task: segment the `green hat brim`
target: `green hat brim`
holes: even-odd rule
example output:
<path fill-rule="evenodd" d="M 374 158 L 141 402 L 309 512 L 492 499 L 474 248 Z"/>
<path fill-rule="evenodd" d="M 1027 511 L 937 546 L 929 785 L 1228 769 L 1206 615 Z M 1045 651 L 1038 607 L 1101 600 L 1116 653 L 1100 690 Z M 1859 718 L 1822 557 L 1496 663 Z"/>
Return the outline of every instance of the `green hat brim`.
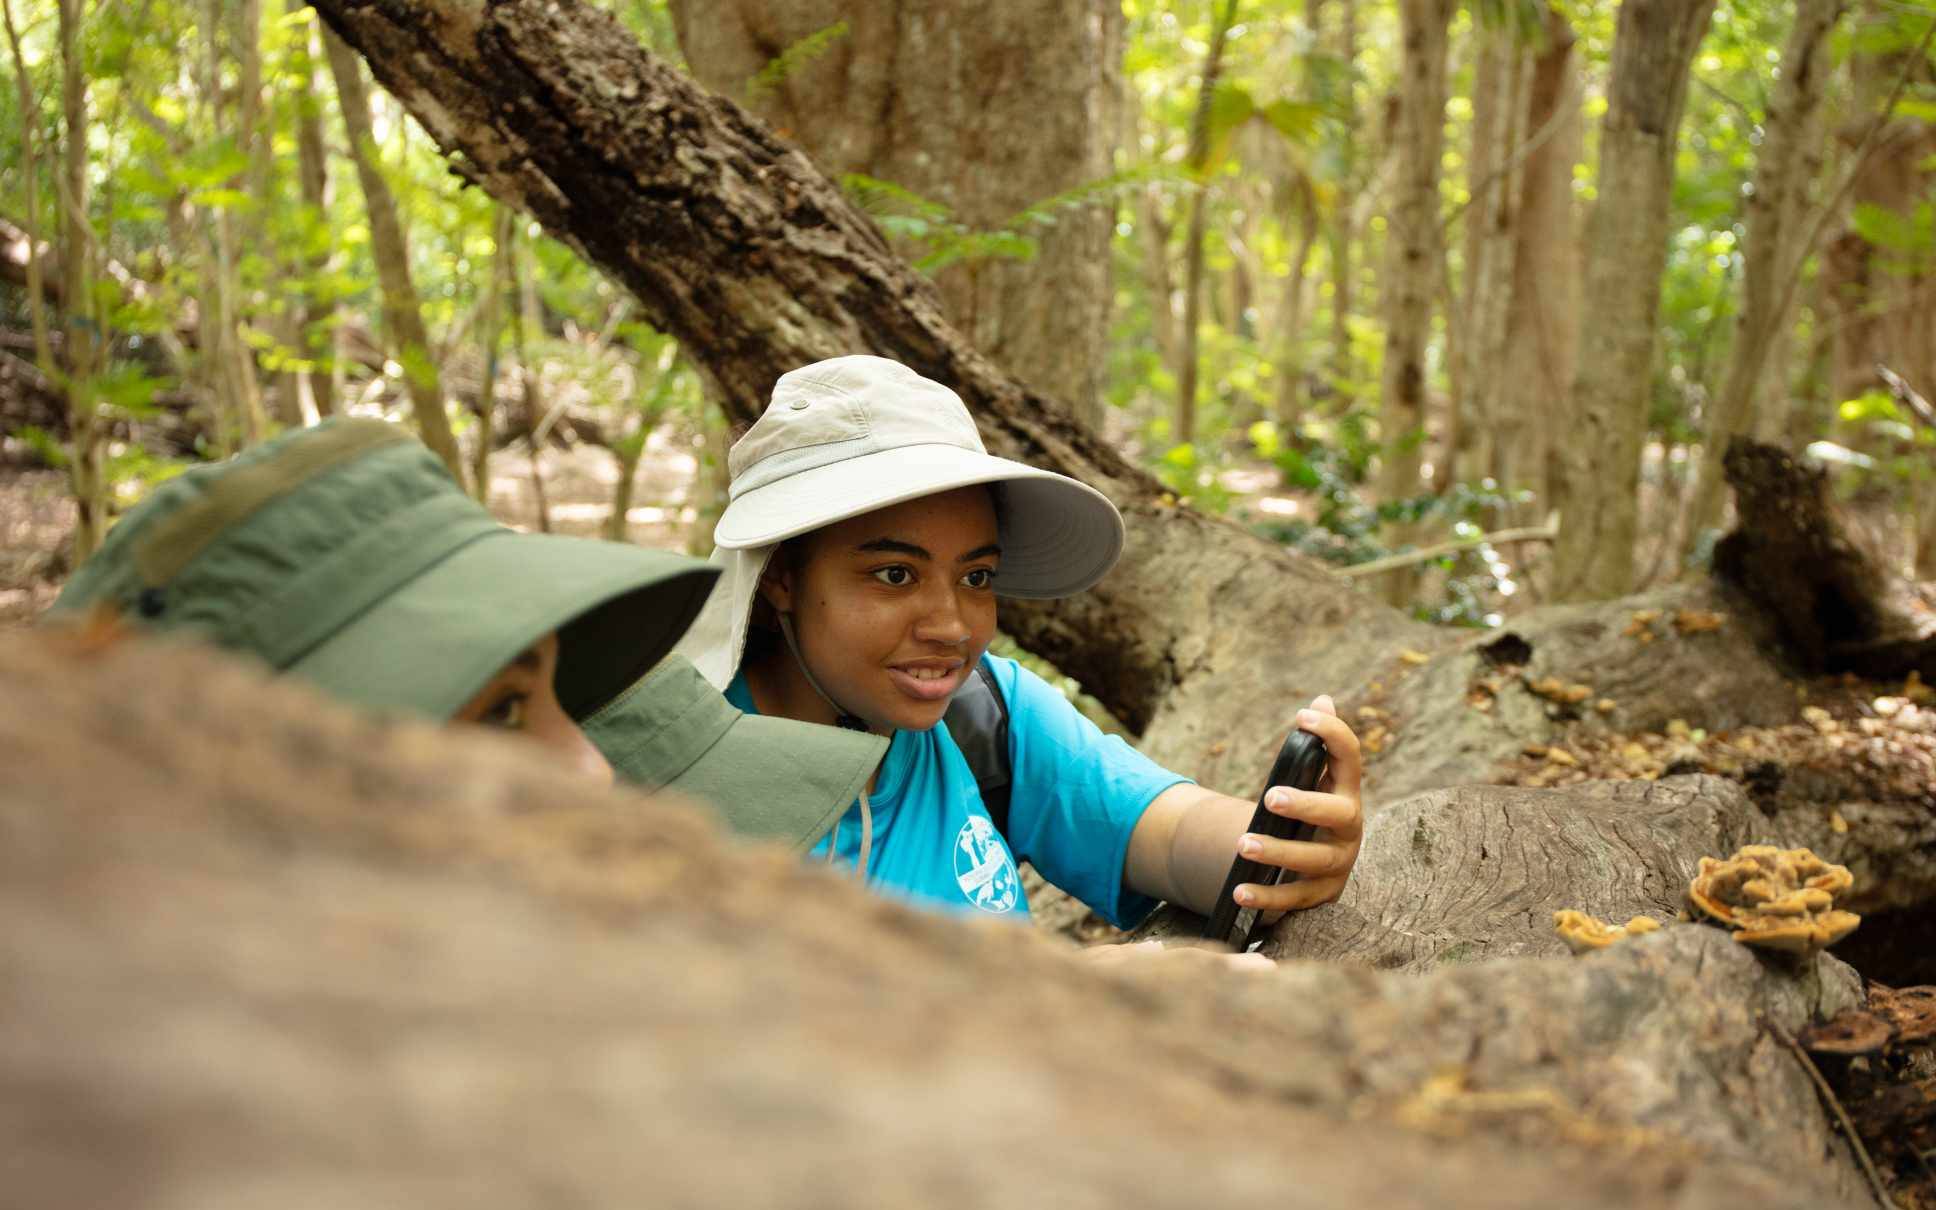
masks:
<path fill-rule="evenodd" d="M 691 624 L 718 573 L 697 560 L 620 543 L 498 530 L 469 542 L 386 596 L 288 666 L 289 671 L 363 708 L 447 719 L 529 646 L 553 631 L 561 632 L 560 662 L 555 680 L 561 704 L 577 719 L 608 702 L 663 656 Z"/>
<path fill-rule="evenodd" d="M 786 719 L 743 713 L 726 700 L 684 659 L 673 655 L 583 723 L 584 731 L 625 781 L 650 790 L 668 789 L 706 803 L 738 836 L 777 842 L 803 852 L 821 839 L 850 807 L 887 752 L 886 737 Z"/>

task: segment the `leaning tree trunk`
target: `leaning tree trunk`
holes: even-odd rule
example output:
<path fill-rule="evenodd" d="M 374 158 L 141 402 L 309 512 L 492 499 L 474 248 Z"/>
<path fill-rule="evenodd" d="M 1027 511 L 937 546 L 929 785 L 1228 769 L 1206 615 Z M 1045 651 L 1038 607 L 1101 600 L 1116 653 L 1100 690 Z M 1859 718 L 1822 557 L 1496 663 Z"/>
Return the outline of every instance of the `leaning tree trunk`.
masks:
<path fill-rule="evenodd" d="M 1728 365 L 1707 421 L 1702 457 L 1686 521 L 1685 546 L 1690 552 L 1720 520 L 1724 498 L 1721 460 L 1731 438 L 1755 430 L 1755 409 L 1764 375 L 1773 372 L 1780 381 L 1784 367 L 1772 356 L 1790 322 L 1791 281 L 1809 254 L 1806 201 L 1812 184 L 1806 169 L 1820 161 L 1810 155 L 1831 66 L 1828 36 L 1846 8 L 1847 0 L 1800 0 L 1780 61 L 1779 77 L 1764 120 L 1746 210 L 1741 302 L 1737 309 Z"/>
<path fill-rule="evenodd" d="M 1100 972 L 1028 930 L 980 929 L 873 897 L 778 850 L 730 847 L 690 809 L 587 786 L 509 743 L 362 718 L 210 653 L 84 635 L 16 637 L 0 645 L 0 748 L 10 768 L 0 794 L 0 968 L 0 1139 L 11 1192 L 26 1205 L 213 1204 L 244 1188 L 271 1202 L 337 1205 L 520 1206 L 542 1197 L 579 1206 L 772 1207 L 905 1205 L 919 1173 L 918 1201 L 944 1210 L 1029 1199 L 1070 1206 L 1284 1203 L 1331 1206 L 1817 1210 L 1862 1196 L 1861 1177 L 1784 1037 L 1860 1000 L 1859 979 L 1835 958 L 1772 964 L 1708 926 L 1675 925 L 1601 955 L 1475 961 L 1448 948 L 1419 973 L 1313 961 L 1259 977 L 1178 957 Z M 1606 914 L 1635 903 L 1659 914 L 1687 855 L 1662 842 L 1729 843 L 1754 813 L 1697 783 L 1649 792 L 1623 828 L 1586 796 L 1491 791 L 1447 806 L 1488 818 L 1492 847 L 1477 855 L 1405 832 L 1367 855 L 1385 868 L 1440 855 L 1401 917 L 1427 930 L 1475 900 L 1506 900 L 1553 855 L 1597 848 L 1608 859 L 1559 903 Z M 1409 957 L 1387 929 L 1373 929 L 1353 958 Z M 1268 1140 L 1295 1142 L 1291 1174 Z"/>
<path fill-rule="evenodd" d="M 1400 0 L 1401 78 L 1396 136 L 1398 170 L 1388 214 L 1385 273 L 1380 284 L 1386 318 L 1380 414 L 1383 497 L 1390 502 L 1419 494 L 1427 390 L 1425 356 L 1430 332 L 1431 306 L 1442 271 L 1439 206 L 1440 167 L 1447 88 L 1448 28 L 1453 9 L 1452 0 Z M 1414 568 L 1385 574 L 1386 599 L 1400 606 L 1410 601 L 1418 581 Z M 1393 545 L 1410 539 L 1411 529 L 1400 526 L 1393 531 Z"/>
<path fill-rule="evenodd" d="M 1231 525 L 1175 505 L 1157 482 L 1071 416 L 1066 406 L 1002 373 L 944 323 L 933 288 L 893 255 L 874 227 L 800 154 L 730 102 L 711 96 L 641 48 L 616 20 L 581 3 L 515 0 L 479 10 L 452 0 L 374 6 L 351 0 L 325 0 L 317 8 L 457 161 L 458 170 L 501 199 L 525 209 L 634 292 L 654 325 L 678 338 L 735 420 L 757 417 L 778 375 L 809 361 L 865 349 L 896 358 L 962 393 L 994 452 L 1076 476 L 1107 493 L 1124 512 L 1129 546 L 1119 568 L 1094 591 L 1064 602 L 1006 604 L 1003 627 L 1090 688 L 1163 759 L 1194 760 L 1199 714 L 1252 722 L 1260 738 L 1313 695 L 1357 679 L 1365 647 L 1394 647 L 1430 631 L 1362 598 L 1313 563 Z"/>
<path fill-rule="evenodd" d="M 936 275 L 944 316 L 979 350 L 1013 376 L 1069 404 L 1091 425 L 1100 419 L 1111 293 L 1111 246 L 1116 206 L 1106 191 L 1085 199 L 1080 193 L 1111 176 L 1119 121 L 1123 17 L 1118 0 L 957 0 L 855 5 L 832 0 L 675 0 L 671 7 L 681 50 L 696 79 L 712 91 L 741 101 L 807 151 L 831 178 L 860 172 L 946 205 L 953 219 L 973 231 L 999 230 L 1036 207 L 1047 221 L 1019 227 L 1037 246 L 1029 259 L 969 259 Z M 1014 56 L 1017 46 L 1028 47 L 1025 71 Z"/>
<path fill-rule="evenodd" d="M 1616 597 L 1633 588 L 1640 458 L 1646 429 L 1660 288 L 1667 251 L 1667 222 L 1675 152 L 1692 61 L 1710 20 L 1715 0 L 1624 0 L 1619 9 L 1606 113 L 1601 125 L 1598 199 L 1587 224 L 1585 294 L 1593 303 L 1583 314 L 1568 436 L 1559 446 L 1554 494 L 1564 525 L 1555 557 L 1552 593 L 1561 601 Z"/>

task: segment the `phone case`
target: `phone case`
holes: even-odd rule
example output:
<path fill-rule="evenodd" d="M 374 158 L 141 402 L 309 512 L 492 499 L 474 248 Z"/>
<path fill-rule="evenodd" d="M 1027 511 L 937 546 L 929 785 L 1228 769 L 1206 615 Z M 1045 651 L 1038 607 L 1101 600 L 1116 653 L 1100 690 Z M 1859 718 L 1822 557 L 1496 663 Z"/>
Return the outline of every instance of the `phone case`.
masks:
<path fill-rule="evenodd" d="M 1313 825 L 1273 813 L 1264 806 L 1264 797 L 1272 787 L 1287 786 L 1301 790 L 1315 790 L 1326 767 L 1327 752 L 1321 740 L 1309 731 L 1293 730 L 1284 742 L 1259 798 L 1247 832 L 1282 839 L 1309 841 L 1318 829 Z M 1203 934 L 1206 939 L 1222 942 L 1241 953 L 1248 949 L 1259 910 L 1238 905 L 1231 896 L 1239 885 L 1248 883 L 1266 886 L 1297 877 L 1296 873 L 1239 856 L 1233 863 L 1223 887 L 1216 911 L 1211 915 Z"/>

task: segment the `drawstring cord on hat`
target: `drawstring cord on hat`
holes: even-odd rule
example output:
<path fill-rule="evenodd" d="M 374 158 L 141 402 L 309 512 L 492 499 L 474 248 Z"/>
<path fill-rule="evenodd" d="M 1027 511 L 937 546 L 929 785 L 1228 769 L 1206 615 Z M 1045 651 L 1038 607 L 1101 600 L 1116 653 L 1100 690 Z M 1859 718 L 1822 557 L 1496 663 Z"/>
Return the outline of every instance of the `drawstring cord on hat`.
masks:
<path fill-rule="evenodd" d="M 836 726 L 864 733 L 869 730 L 864 720 L 844 709 L 827 694 L 814 677 L 800 651 L 789 612 L 776 611 L 781 632 L 788 647 L 808 684 L 836 712 Z M 860 846 L 856 867 L 862 877 L 866 878 L 871 852 L 873 830 L 870 801 L 864 785 L 859 794 L 862 829 Z M 831 864 L 838 850 L 840 821 L 836 820 L 830 840 L 827 859 Z"/>

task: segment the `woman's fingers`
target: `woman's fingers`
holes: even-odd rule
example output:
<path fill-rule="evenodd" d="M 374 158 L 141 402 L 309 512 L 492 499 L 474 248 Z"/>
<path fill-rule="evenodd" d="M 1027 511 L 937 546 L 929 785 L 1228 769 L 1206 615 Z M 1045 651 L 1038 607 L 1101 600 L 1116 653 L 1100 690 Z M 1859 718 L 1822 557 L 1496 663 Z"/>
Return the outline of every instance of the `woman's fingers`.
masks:
<path fill-rule="evenodd" d="M 1357 844 L 1338 840 L 1325 842 L 1284 840 L 1247 833 L 1239 842 L 1239 854 L 1245 858 L 1292 871 L 1309 878 L 1320 878 L 1347 873 L 1355 862 Z"/>
<path fill-rule="evenodd" d="M 1303 791 L 1285 787 L 1275 787 L 1266 794 L 1264 804 L 1272 813 L 1304 822 L 1329 830 L 1335 838 L 1354 841 L 1362 830 L 1362 807 L 1355 797 L 1320 791 Z"/>
<path fill-rule="evenodd" d="M 1325 743 L 1329 758 L 1328 776 L 1338 791 L 1357 798 L 1361 787 L 1363 764 L 1359 741 L 1349 725 L 1332 712 L 1314 706 L 1297 712 L 1296 726 L 1317 736 Z M 1318 703 L 1329 704 L 1329 697 L 1319 697 Z"/>
<path fill-rule="evenodd" d="M 1333 901 L 1340 895 L 1347 881 L 1343 876 L 1323 878 L 1300 879 L 1271 886 L 1244 884 L 1235 889 L 1236 900 L 1243 906 L 1256 908 L 1262 913 L 1278 913 L 1305 909 Z"/>

